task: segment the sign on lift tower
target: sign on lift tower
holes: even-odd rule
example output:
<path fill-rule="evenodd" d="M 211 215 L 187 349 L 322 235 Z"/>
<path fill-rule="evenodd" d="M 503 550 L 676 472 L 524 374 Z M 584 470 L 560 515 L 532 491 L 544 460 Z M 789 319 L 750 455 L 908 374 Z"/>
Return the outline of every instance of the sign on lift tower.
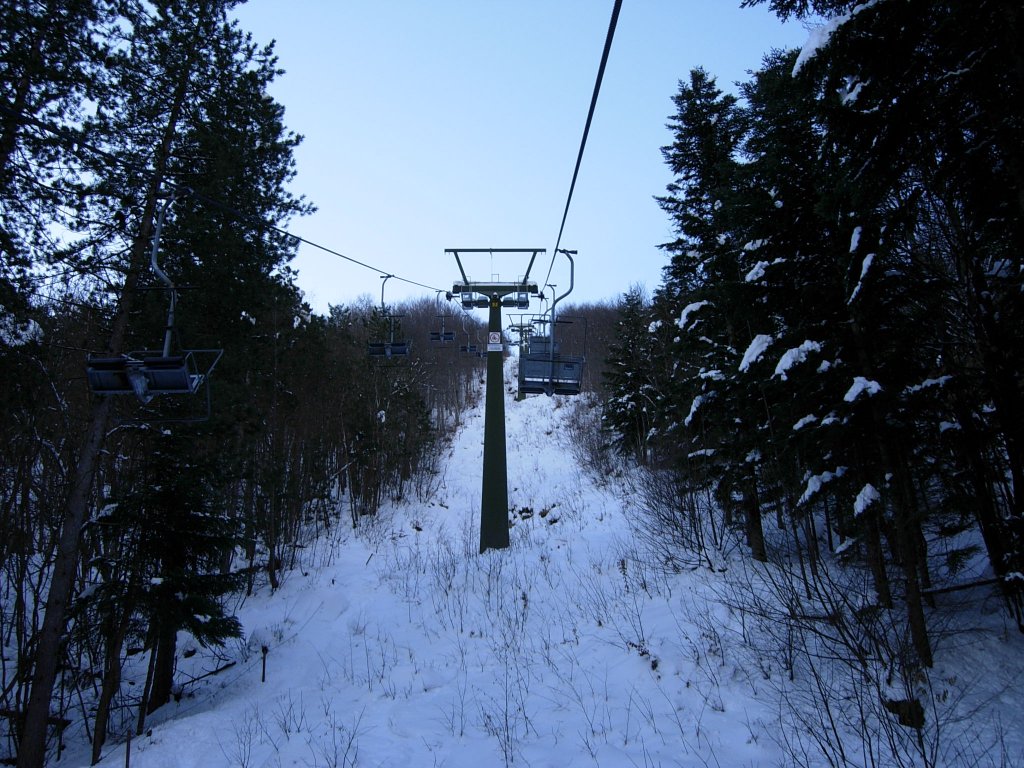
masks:
<path fill-rule="evenodd" d="M 545 253 L 545 249 L 528 248 L 524 249 L 446 249 L 445 254 L 454 254 L 462 279 L 453 285 L 452 292 L 459 297 L 464 308 L 489 308 L 485 402 L 485 422 L 480 531 L 480 553 L 490 549 L 504 549 L 510 546 L 508 519 L 509 508 L 508 499 L 503 369 L 503 355 L 501 307 L 524 309 L 529 307 L 530 297 L 538 294 L 538 285 L 528 278 L 537 255 Z M 524 278 L 514 282 L 478 282 L 468 279 L 460 254 L 500 254 L 531 254 Z"/>

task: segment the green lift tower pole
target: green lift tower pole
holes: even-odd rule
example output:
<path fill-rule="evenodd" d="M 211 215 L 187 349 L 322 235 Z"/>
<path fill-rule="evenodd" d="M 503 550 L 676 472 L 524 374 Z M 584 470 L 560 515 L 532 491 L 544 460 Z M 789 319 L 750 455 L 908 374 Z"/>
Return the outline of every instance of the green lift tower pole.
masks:
<path fill-rule="evenodd" d="M 495 294 L 490 297 L 489 308 L 483 466 L 480 535 L 480 553 L 492 548 L 501 549 L 509 547 L 507 467 L 505 417 L 501 304 L 500 298 Z"/>
<path fill-rule="evenodd" d="M 501 311 L 502 307 L 525 309 L 529 307 L 530 297 L 538 294 L 537 284 L 528 278 L 536 257 L 545 249 L 446 249 L 446 253 L 454 255 L 463 279 L 453 285 L 452 294 L 459 296 L 464 309 L 489 308 L 486 381 L 485 390 L 485 423 L 480 533 L 480 551 L 509 548 L 507 464 L 504 389 L 504 362 Z M 514 282 L 478 282 L 469 280 L 459 253 L 489 254 L 493 260 L 495 254 L 531 254 L 524 277 Z"/>

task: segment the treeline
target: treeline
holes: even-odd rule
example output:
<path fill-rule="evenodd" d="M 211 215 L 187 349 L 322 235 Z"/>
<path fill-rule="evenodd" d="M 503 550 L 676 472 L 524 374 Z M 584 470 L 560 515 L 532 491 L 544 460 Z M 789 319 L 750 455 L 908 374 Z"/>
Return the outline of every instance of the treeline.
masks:
<path fill-rule="evenodd" d="M 387 498 L 430 494 L 436 482 L 436 445 L 478 392 L 477 358 L 460 358 L 456 344 L 432 346 L 429 339 L 445 310 L 431 298 L 387 309 L 367 299 L 312 316 L 287 266 L 297 243 L 280 229 L 313 207 L 286 192 L 300 138 L 285 128 L 282 107 L 266 94 L 278 71 L 272 48 L 259 48 L 229 15 L 235 0 L 64 1 L 36 3 L 0 2 L 0 361 L 0 716 L 0 757 L 28 768 L 60 754 L 60 731 L 73 722 L 91 737 L 96 760 L 109 733 L 143 728 L 146 715 L 174 696 L 178 630 L 186 630 L 202 644 L 217 645 L 242 631 L 223 598 L 263 579 L 275 588 L 309 532 L 355 524 Z M 206 390 L 150 400 L 92 394 L 86 379 L 86 358 L 162 348 L 170 295 L 149 266 L 155 243 L 158 263 L 178 287 L 172 350 L 223 350 Z M 387 338 L 393 329 L 412 342 L 408 356 L 371 362 L 367 343 Z M 129 662 L 147 671 L 142 689 L 121 684 Z M 450 317 L 461 335 L 480 332 L 476 320 Z"/>
<path fill-rule="evenodd" d="M 590 394 L 599 399 L 605 398 L 605 367 L 611 345 L 615 341 L 619 316 L 619 309 L 615 301 L 569 303 L 558 308 L 555 335 L 561 354 L 585 357 L 581 381 L 581 392 Z M 538 326 L 539 332 L 549 333 L 550 322 Z"/>
<path fill-rule="evenodd" d="M 956 595 L 979 600 L 999 589 L 1012 618 L 1024 630 L 1024 366 L 1024 122 L 1024 61 L 1018 43 L 1023 13 L 1004 3 L 778 2 L 771 4 L 781 17 L 820 14 L 828 19 L 815 50 L 772 52 L 734 98 L 700 68 L 679 84 L 664 158 L 676 177 L 659 202 L 674 224 L 677 239 L 663 246 L 670 257 L 661 285 L 649 299 L 638 289 L 625 294 L 610 360 L 605 419 L 620 450 L 644 463 L 661 481 L 659 529 L 667 562 L 693 559 L 681 546 L 704 547 L 727 525 L 741 529 L 753 560 L 792 563 L 800 577 L 779 622 L 799 620 L 822 636 L 848 631 L 846 651 L 866 665 L 879 654 L 908 678 L 932 665 L 934 641 L 927 614 L 940 589 L 993 577 Z M 828 601 L 821 571 L 839 555 L 871 584 L 867 604 L 817 612 Z M 882 648 L 871 625 L 879 615 L 901 616 L 898 641 Z"/>

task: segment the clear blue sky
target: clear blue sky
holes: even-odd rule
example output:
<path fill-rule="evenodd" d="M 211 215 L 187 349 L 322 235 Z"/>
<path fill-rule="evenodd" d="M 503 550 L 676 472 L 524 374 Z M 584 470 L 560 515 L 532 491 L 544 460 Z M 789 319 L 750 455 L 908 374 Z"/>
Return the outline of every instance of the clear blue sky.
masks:
<path fill-rule="evenodd" d="M 546 248 L 530 277 L 542 281 L 547 274 L 579 147 L 613 4 L 610 0 L 251 0 L 236 10 L 242 25 L 261 44 L 274 39 L 283 73 L 270 92 L 286 109 L 286 126 L 306 138 L 296 153 L 298 175 L 291 189 L 316 204 L 319 212 L 290 223 L 291 232 L 394 274 L 446 290 L 460 275 L 446 248 Z M 561 245 L 578 251 L 574 300 L 613 299 L 634 283 L 657 287 L 666 258 L 656 246 L 673 238 L 667 218 L 654 201 L 671 179 L 659 150 L 672 140 L 666 126 L 678 84 L 695 66 L 704 66 L 728 92 L 774 47 L 800 47 L 808 34 L 799 24 L 782 25 L 763 7 L 741 10 L 738 0 L 625 0 Z M 380 300 L 380 275 L 303 245 L 295 262 L 301 286 L 317 312 L 366 294 Z M 523 258 L 495 256 L 466 259 L 471 280 L 517 280 L 527 265 Z M 423 289 L 390 279 L 386 297 L 389 303 L 430 293 Z M 559 258 L 550 277 L 561 293 L 568 284 L 567 262 Z"/>

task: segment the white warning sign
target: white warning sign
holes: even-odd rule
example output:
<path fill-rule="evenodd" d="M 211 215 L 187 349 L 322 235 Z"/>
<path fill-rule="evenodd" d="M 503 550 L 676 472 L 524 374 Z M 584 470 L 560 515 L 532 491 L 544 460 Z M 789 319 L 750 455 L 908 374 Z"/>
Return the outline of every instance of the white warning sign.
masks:
<path fill-rule="evenodd" d="M 489 332 L 488 337 L 487 352 L 499 352 L 503 351 L 502 336 L 500 331 L 496 332 Z"/>

